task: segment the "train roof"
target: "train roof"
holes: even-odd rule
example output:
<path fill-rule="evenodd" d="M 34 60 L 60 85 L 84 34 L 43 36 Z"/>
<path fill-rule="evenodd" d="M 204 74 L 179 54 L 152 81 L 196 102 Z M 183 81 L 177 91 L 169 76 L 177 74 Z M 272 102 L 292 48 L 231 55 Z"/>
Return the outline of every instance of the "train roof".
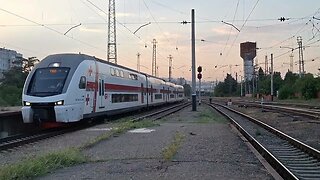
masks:
<path fill-rule="evenodd" d="M 141 72 L 139 72 L 133 69 L 131 69 L 127 67 L 109 62 L 105 60 L 97 58 L 97 57 L 84 54 L 66 53 L 62 53 L 64 54 L 56 54 L 50 55 L 44 58 L 41 62 L 38 67 L 40 68 L 43 67 L 48 67 L 50 63 L 59 61 L 60 60 L 61 60 L 62 65 L 71 66 L 77 67 L 82 61 L 87 60 L 95 60 L 102 63 L 110 65 L 128 70 L 145 75 L 146 76 L 155 78 L 161 80 L 165 81 L 164 79 L 157 77 Z M 63 62 L 62 60 L 63 58 Z"/>

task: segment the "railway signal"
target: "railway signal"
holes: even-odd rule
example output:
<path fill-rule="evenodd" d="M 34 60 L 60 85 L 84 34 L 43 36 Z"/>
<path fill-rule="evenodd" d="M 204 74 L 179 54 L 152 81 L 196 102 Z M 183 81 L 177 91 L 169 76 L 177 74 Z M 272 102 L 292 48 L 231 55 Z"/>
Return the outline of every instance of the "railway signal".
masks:
<path fill-rule="evenodd" d="M 199 105 L 201 105 L 201 85 L 202 73 L 201 75 L 202 70 L 202 66 L 198 66 L 197 70 L 198 72 L 197 77 L 199 80 Z"/>
<path fill-rule="evenodd" d="M 197 70 L 200 74 L 202 71 L 202 67 L 200 65 L 197 69 Z"/>
<path fill-rule="evenodd" d="M 200 73 L 198 73 L 197 77 L 200 81 L 202 77 L 202 74 Z"/>

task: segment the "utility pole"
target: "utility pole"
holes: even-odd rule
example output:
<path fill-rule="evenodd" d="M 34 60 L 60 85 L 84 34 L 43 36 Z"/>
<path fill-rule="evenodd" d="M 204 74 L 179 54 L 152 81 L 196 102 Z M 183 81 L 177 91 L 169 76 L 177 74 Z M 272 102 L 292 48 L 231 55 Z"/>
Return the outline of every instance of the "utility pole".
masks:
<path fill-rule="evenodd" d="M 140 55 L 141 55 L 138 51 L 137 56 L 137 71 L 140 72 Z"/>
<path fill-rule="evenodd" d="M 252 79 L 252 96 L 254 99 L 255 89 L 255 70 L 253 70 Z"/>
<path fill-rule="evenodd" d="M 271 75 L 271 101 L 273 101 L 273 94 L 274 96 L 273 91 L 273 54 L 271 54 L 271 67 L 270 71 Z"/>
<path fill-rule="evenodd" d="M 156 76 L 156 46 L 157 42 L 156 39 L 153 39 L 152 44 L 153 44 L 153 48 L 152 61 L 152 75 L 155 76 Z"/>
<path fill-rule="evenodd" d="M 265 74 L 268 74 L 268 56 L 266 54 L 265 59 Z"/>
<path fill-rule="evenodd" d="M 293 58 L 294 56 L 292 52 L 289 57 L 290 57 L 290 70 L 293 74 Z"/>
<path fill-rule="evenodd" d="M 201 77 L 199 80 L 199 105 L 201 105 Z"/>
<path fill-rule="evenodd" d="M 243 79 L 242 81 L 243 76 L 239 76 L 241 77 L 240 88 L 240 92 L 241 90 L 240 95 L 241 98 L 243 95 Z"/>
<path fill-rule="evenodd" d="M 108 36 L 107 53 L 107 58 L 108 62 L 112 62 L 116 64 L 117 64 L 117 55 L 116 38 L 116 24 L 115 7 L 115 0 L 109 0 L 109 4 L 108 19 Z"/>
<path fill-rule="evenodd" d="M 172 59 L 173 59 L 172 55 L 169 55 L 168 59 L 169 57 L 169 82 L 171 82 L 172 78 Z"/>
<path fill-rule="evenodd" d="M 238 75 L 236 71 L 236 82 L 238 82 Z"/>
<path fill-rule="evenodd" d="M 304 73 L 304 64 L 303 55 L 302 38 L 303 37 L 299 36 L 298 35 L 297 40 L 299 52 L 299 75 L 300 79 L 301 77 Z"/>
<path fill-rule="evenodd" d="M 193 8 L 191 11 L 191 34 L 192 38 L 191 39 L 192 43 L 191 47 L 192 57 L 192 90 L 192 111 L 196 111 L 197 110 L 196 99 L 196 82 L 195 61 L 195 12 Z"/>

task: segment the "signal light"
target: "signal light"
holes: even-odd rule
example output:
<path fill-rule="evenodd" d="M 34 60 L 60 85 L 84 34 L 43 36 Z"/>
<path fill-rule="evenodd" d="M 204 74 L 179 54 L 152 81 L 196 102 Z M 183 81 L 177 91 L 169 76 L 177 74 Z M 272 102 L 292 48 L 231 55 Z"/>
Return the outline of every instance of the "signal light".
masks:
<path fill-rule="evenodd" d="M 197 69 L 197 70 L 199 73 L 202 72 L 202 67 L 200 65 Z"/>
<path fill-rule="evenodd" d="M 197 76 L 199 80 L 202 78 L 202 74 L 200 73 L 199 72 Z"/>

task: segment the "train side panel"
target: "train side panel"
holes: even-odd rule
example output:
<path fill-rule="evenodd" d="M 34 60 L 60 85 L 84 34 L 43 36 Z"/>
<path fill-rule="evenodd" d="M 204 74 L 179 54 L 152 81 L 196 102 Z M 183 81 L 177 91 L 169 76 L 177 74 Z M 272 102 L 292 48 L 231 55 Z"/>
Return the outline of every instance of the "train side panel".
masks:
<path fill-rule="evenodd" d="M 154 106 L 162 104 L 166 102 L 164 96 L 165 94 L 163 90 L 165 87 L 165 82 L 161 79 L 153 77 L 148 77 L 148 95 L 150 99 L 150 101 L 148 101 L 148 105 L 150 106 Z"/>
<path fill-rule="evenodd" d="M 97 109 L 97 114 L 105 114 L 110 115 L 127 111 L 134 109 L 138 109 L 147 106 L 147 98 L 144 93 L 144 88 L 146 85 L 146 77 L 143 75 L 120 67 L 114 66 L 108 64 L 98 63 L 98 66 L 100 70 L 98 74 L 98 80 L 97 99 L 96 103 Z"/>

